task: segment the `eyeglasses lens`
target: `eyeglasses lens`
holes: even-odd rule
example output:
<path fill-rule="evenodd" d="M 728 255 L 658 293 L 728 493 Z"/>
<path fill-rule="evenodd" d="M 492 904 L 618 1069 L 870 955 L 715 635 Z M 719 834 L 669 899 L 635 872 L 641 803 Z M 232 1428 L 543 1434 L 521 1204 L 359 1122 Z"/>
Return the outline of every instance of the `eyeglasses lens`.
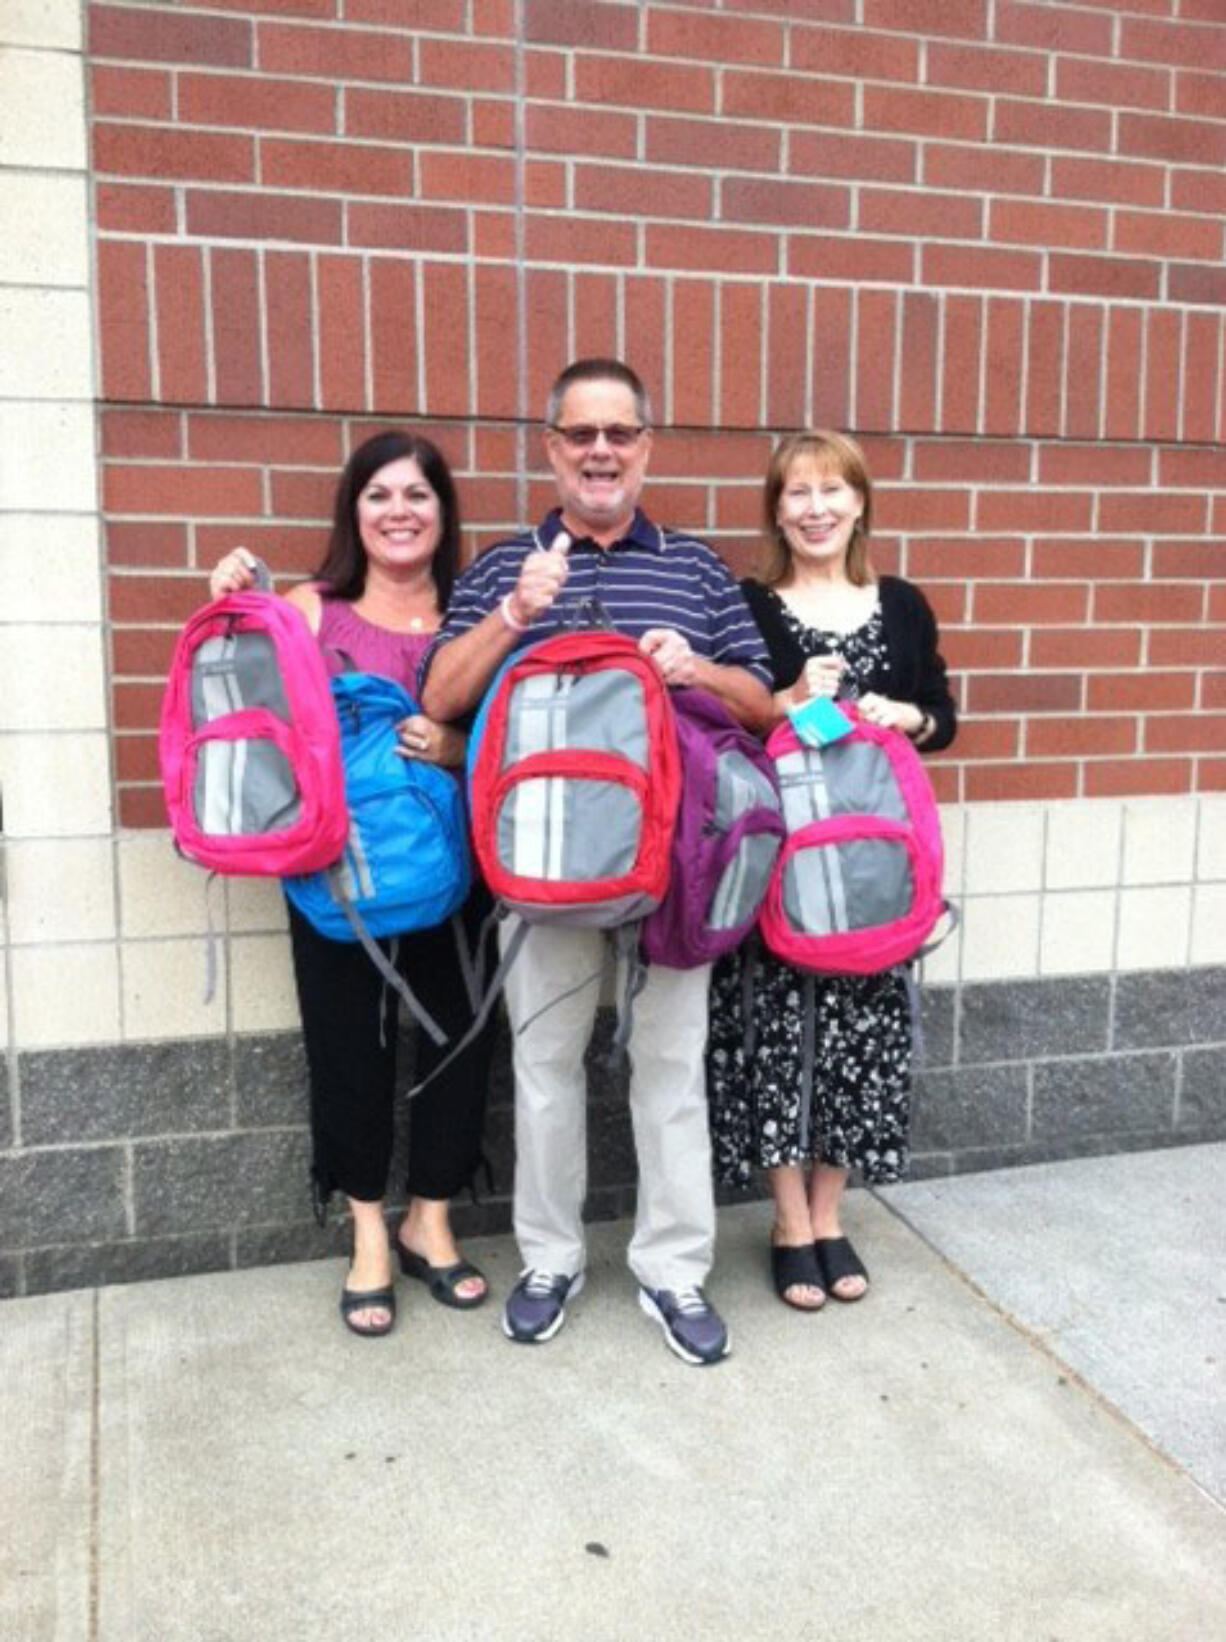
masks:
<path fill-rule="evenodd" d="M 603 427 L 580 424 L 568 426 L 556 426 L 553 430 L 560 435 L 568 446 L 574 449 L 587 449 L 595 445 L 602 433 L 610 447 L 618 450 L 630 448 L 637 440 L 643 431 L 642 427 L 638 427 L 616 424 Z"/>

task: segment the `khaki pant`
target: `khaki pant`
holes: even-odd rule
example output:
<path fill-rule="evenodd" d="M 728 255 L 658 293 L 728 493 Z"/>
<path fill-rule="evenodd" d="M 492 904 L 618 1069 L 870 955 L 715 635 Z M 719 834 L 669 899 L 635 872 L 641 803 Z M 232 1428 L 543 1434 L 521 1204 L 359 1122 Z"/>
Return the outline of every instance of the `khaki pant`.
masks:
<path fill-rule="evenodd" d="M 561 1001 L 553 1001 L 599 968 L 609 949 L 601 930 L 538 925 L 531 927 L 507 980 L 506 997 L 514 1038 L 516 1168 L 514 1192 L 514 1227 L 524 1265 L 570 1277 L 584 1268 L 582 1211 L 586 1190 L 586 1084 L 583 1061 L 601 989 L 595 982 Z M 637 1212 L 627 1260 L 636 1279 L 651 1288 L 679 1289 L 705 1281 L 713 1256 L 715 1216 L 704 1070 L 709 966 L 683 972 L 653 965 L 635 1003 L 631 1041 L 630 1105 L 639 1171 Z M 511 918 L 502 927 L 504 946 L 519 921 Z"/>

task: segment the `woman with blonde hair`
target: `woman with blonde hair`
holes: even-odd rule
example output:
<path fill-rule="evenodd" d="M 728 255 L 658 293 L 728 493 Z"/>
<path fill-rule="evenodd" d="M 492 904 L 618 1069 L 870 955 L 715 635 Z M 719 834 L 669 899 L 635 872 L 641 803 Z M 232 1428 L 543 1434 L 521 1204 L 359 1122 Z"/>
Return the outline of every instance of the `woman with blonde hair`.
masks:
<path fill-rule="evenodd" d="M 900 1180 L 907 1166 L 911 1070 L 911 1023 L 903 971 L 816 978 L 812 1122 L 806 1139 L 802 1114 L 803 1034 L 801 973 L 764 950 L 751 958 L 744 949 L 717 963 L 712 980 L 707 1071 L 716 1174 L 727 1184 L 748 1186 L 753 1169 L 765 1169 L 775 1208 L 770 1270 L 782 1301 L 800 1310 L 818 1310 L 829 1296 L 850 1303 L 867 1291 L 868 1272 L 841 1228 L 841 1204 L 849 1173 L 854 1166 L 867 1184 Z M 869 556 L 873 484 L 857 441 L 842 433 L 817 430 L 785 437 L 771 458 L 764 486 L 764 544 L 759 577 L 741 584 L 770 653 L 777 716 L 815 697 L 852 696 L 863 718 L 906 735 L 925 753 L 947 747 L 955 735 L 956 717 L 932 611 L 919 589 L 900 577 L 876 575 Z M 746 1006 L 752 1013 L 754 1052 L 751 1062 L 744 1053 Z"/>

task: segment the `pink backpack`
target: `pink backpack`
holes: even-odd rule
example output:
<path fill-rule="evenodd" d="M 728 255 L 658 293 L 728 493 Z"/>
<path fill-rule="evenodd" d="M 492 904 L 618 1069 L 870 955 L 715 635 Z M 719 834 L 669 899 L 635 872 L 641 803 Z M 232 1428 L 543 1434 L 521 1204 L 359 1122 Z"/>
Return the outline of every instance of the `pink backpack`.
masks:
<path fill-rule="evenodd" d="M 316 641 L 300 611 L 273 594 L 266 566 L 257 568 L 259 589 L 228 595 L 202 608 L 189 620 L 176 643 L 161 712 L 159 754 L 166 803 L 176 845 L 184 856 L 218 873 L 279 876 L 311 872 L 334 863 L 343 851 L 348 831 L 339 726 L 325 665 Z"/>
<path fill-rule="evenodd" d="M 762 936 L 772 953 L 801 969 L 823 973 L 872 974 L 916 957 L 947 907 L 942 895 L 943 849 L 936 803 L 918 752 L 903 735 L 865 722 L 847 701 L 839 707 L 853 723 L 852 732 L 819 748 L 802 743 L 787 720 L 773 732 L 766 745 L 779 779 L 787 836 L 772 877 L 760 919 Z"/>

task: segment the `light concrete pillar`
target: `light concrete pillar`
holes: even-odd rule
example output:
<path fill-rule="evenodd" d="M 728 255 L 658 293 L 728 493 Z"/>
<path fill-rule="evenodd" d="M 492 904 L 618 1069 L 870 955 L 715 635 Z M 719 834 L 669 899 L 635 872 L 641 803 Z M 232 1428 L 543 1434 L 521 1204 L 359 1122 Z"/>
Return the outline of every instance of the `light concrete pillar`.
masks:
<path fill-rule="evenodd" d="M 92 310 L 82 9 L 75 0 L 8 0 L 0 10 L 0 463 L 0 788 L 5 846 L 4 993 L 0 1032 L 21 1048 L 114 1038 L 120 1028 L 95 411 L 96 354 Z"/>

